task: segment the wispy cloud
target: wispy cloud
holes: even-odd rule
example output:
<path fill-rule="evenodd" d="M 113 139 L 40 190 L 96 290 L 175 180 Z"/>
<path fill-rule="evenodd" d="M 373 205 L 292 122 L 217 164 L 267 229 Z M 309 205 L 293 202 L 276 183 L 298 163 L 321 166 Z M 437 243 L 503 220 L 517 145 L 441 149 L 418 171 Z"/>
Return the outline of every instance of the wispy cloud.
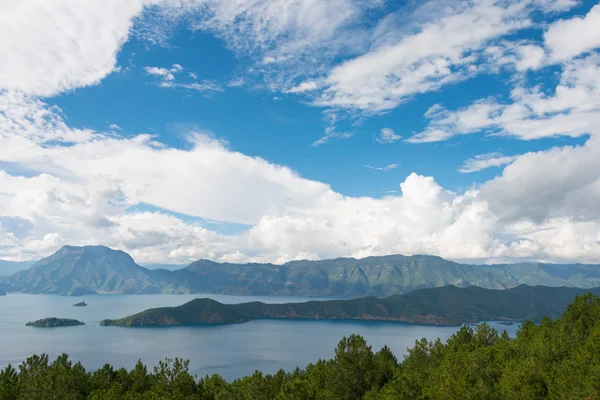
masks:
<path fill-rule="evenodd" d="M 365 165 L 366 168 L 369 168 L 375 170 L 384 172 L 388 172 L 393 170 L 397 168 L 401 164 L 395 163 L 391 163 L 393 164 L 389 164 L 383 167 L 377 167 L 369 165 Z"/>
<path fill-rule="evenodd" d="M 392 143 L 401 139 L 402 139 L 402 136 L 398 135 L 390 128 L 383 128 L 378 134 L 374 135 L 374 140 L 382 144 L 387 144 Z"/>
<path fill-rule="evenodd" d="M 186 82 L 184 83 L 176 81 L 176 75 L 181 74 L 184 69 L 180 64 L 173 64 L 170 68 L 150 67 L 146 67 L 144 68 L 147 74 L 160 78 L 159 82 L 156 84 L 160 87 L 165 88 L 179 88 L 201 92 L 220 92 L 224 91 L 221 85 L 215 82 L 208 80 L 203 80 L 199 82 L 195 82 L 198 76 L 193 72 L 188 72 L 187 76 L 195 81 L 192 82 Z"/>
<path fill-rule="evenodd" d="M 327 127 L 325 130 L 325 134 L 323 137 L 312 143 L 312 146 L 315 147 L 322 145 L 334 139 L 347 139 L 353 136 L 355 132 L 340 132 L 336 131 L 334 127 Z"/>
<path fill-rule="evenodd" d="M 500 153 L 494 152 L 495 153 L 490 153 L 478 155 L 472 158 L 466 160 L 463 164 L 458 170 L 462 173 L 470 173 L 480 171 L 492 167 L 498 167 L 503 166 L 509 164 L 515 160 L 518 156 L 505 156 Z"/>
<path fill-rule="evenodd" d="M 539 85 L 529 86 L 519 81 L 513 89 L 509 100 L 502 102 L 493 97 L 478 100 L 466 107 L 452 111 L 436 105 L 434 111 L 424 114 L 430 121 L 427 127 L 407 140 L 413 143 L 434 142 L 446 140 L 456 135 L 467 135 L 484 131 L 489 134 L 510 136 L 524 140 L 532 140 L 547 137 L 567 136 L 576 137 L 588 134 L 600 134 L 600 82 L 597 78 L 600 74 L 600 54 L 595 53 L 583 58 L 576 58 L 564 63 L 559 83 L 551 90 L 544 90 Z"/>

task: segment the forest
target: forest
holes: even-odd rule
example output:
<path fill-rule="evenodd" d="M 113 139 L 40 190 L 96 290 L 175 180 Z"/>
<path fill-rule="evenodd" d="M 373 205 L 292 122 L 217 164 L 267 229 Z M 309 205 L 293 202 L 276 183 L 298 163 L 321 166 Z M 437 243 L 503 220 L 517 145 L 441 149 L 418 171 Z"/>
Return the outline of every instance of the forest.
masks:
<path fill-rule="evenodd" d="M 352 399 L 591 399 L 600 399 L 600 298 L 590 293 L 575 298 L 558 320 L 544 318 L 536 323 L 528 321 L 522 324 L 515 339 L 496 331 L 483 323 L 476 327 L 464 326 L 444 343 L 423 339 L 416 342 L 403 360 L 398 360 L 386 346 L 375 353 L 362 336 L 354 335 L 343 338 L 338 345 L 333 359 L 316 361 L 305 368 L 286 372 L 280 371 L 272 375 L 258 372 L 230 383 L 217 375 L 198 377 L 189 374 L 189 361 L 178 359 L 166 359 L 150 370 L 140 362 L 130 371 L 107 366 L 89 373 L 81 364 L 71 362 L 65 354 L 52 361 L 45 355 L 33 355 L 17 367 L 9 366 L 0 372 L 0 399 L 62 399 L 66 400 L 147 399 Z"/>

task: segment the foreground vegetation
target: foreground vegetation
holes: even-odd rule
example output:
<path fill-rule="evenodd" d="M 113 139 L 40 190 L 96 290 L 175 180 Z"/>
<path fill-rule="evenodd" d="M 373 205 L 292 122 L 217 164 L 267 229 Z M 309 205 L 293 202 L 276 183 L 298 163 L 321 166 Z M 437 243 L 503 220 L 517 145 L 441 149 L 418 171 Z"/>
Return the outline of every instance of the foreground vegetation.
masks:
<path fill-rule="evenodd" d="M 506 333 L 500 334 L 483 323 L 474 330 L 468 326 L 463 327 L 446 342 L 419 340 L 400 364 L 387 347 L 374 354 L 362 337 L 354 335 L 341 340 L 332 360 L 320 361 L 289 373 L 281 371 L 273 375 L 256 374 L 229 383 L 216 375 L 198 380 L 188 372 L 188 362 L 177 359 L 163 361 L 151 372 L 140 362 L 133 370 L 115 369 L 109 365 L 90 374 L 79 364 L 72 364 L 64 354 L 51 363 L 46 355 L 29 357 L 16 371 L 11 365 L 0 373 L 0 399 L 277 399 L 484 399 L 600 399 L 600 298 L 592 294 L 577 297 L 558 320 L 543 319 L 538 326 L 528 321 L 522 325 L 515 339 L 509 338 Z"/>

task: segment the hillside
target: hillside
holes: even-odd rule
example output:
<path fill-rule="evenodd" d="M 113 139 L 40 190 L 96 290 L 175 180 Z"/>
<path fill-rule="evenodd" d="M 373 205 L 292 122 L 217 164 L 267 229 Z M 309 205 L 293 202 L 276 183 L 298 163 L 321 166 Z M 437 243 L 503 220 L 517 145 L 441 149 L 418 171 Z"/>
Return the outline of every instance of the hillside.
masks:
<path fill-rule="evenodd" d="M 558 317 L 575 297 L 590 292 L 600 295 L 600 287 L 590 290 L 560 287 L 554 288 L 538 286 L 533 287 L 523 285 L 512 289 L 502 290 L 492 290 L 475 287 L 461 288 L 453 286 L 418 290 L 402 295 L 391 296 L 386 298 L 368 297 L 350 300 L 312 301 L 303 303 L 269 304 L 255 302 L 236 304 L 223 304 L 211 299 L 196 299 L 181 306 L 151 309 L 121 319 L 101 321 L 102 326 L 153 326 L 242 323 L 254 319 L 274 318 L 279 319 L 345 319 L 397 321 L 422 324 L 443 325 L 456 325 L 464 323 L 491 320 L 540 320 L 544 315 L 553 318 Z"/>
<path fill-rule="evenodd" d="M 381 297 L 404 293 L 417 289 L 453 285 L 462 287 L 475 286 L 492 289 L 506 289 L 524 284 L 531 285 L 579 287 L 585 288 L 600 287 L 600 265 L 559 265 L 534 263 L 482 266 L 455 263 L 435 256 L 418 255 L 412 256 L 394 255 L 359 259 L 345 258 L 317 261 L 294 261 L 282 265 L 249 263 L 245 264 L 220 263 L 204 260 L 199 260 L 182 269 L 171 271 L 163 269 L 150 270 L 140 266 L 126 253 L 99 246 L 76 247 L 65 246 L 55 254 L 36 263 L 32 268 L 17 273 L 0 281 L 0 290 L 33 293 L 50 293 L 70 295 L 101 293 L 215 293 L 235 295 L 264 295 L 348 297 L 374 296 Z"/>

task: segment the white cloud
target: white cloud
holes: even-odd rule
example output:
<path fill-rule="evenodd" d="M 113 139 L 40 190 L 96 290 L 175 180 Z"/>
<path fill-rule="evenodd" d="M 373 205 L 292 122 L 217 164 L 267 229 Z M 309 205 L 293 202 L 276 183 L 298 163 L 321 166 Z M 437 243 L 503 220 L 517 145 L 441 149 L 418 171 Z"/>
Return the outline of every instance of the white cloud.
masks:
<path fill-rule="evenodd" d="M 112 123 L 110 124 L 109 125 L 109 129 L 114 131 L 118 131 L 123 129 L 118 125 L 113 123 Z"/>
<path fill-rule="evenodd" d="M 354 134 L 354 132 L 339 132 L 334 129 L 336 127 L 330 126 L 325 129 L 325 134 L 323 137 L 312 143 L 312 147 L 316 147 L 324 144 L 334 139 L 346 139 L 351 138 Z"/>
<path fill-rule="evenodd" d="M 529 219 L 539 223 L 551 219 L 571 219 L 575 221 L 590 221 L 599 220 L 598 205 L 600 201 L 600 137 L 594 136 L 583 146 L 574 146 L 556 147 L 546 151 L 525 154 L 516 158 L 512 163 L 504 169 L 502 175 L 482 185 L 481 193 L 497 216 L 510 220 Z"/>
<path fill-rule="evenodd" d="M 161 78 L 157 84 L 159 87 L 166 88 L 179 88 L 197 91 L 200 92 L 222 92 L 223 88 L 217 83 L 206 80 L 199 82 L 193 82 L 183 83 L 175 81 L 175 75 L 180 74 L 184 69 L 180 64 L 173 64 L 171 68 L 149 67 L 144 68 L 147 74 Z M 194 80 L 197 79 L 197 75 L 193 73 L 189 73 L 188 76 Z"/>
<path fill-rule="evenodd" d="M 244 85 L 245 81 L 243 77 L 240 77 L 233 79 L 226 84 L 230 87 L 240 87 Z"/>
<path fill-rule="evenodd" d="M 572 60 L 564 64 L 560 82 L 550 95 L 538 86 L 532 87 L 517 86 L 511 93 L 512 103 L 500 103 L 495 98 L 482 99 L 465 108 L 453 112 L 438 107 L 435 113 L 426 113 L 426 117 L 431 120 L 427 128 L 409 139 L 411 143 L 432 142 L 445 140 L 455 135 L 476 133 L 482 131 L 494 134 L 509 135 L 520 139 L 529 140 L 545 137 L 562 136 L 578 137 L 587 134 L 600 134 L 600 55 L 594 53 L 585 58 Z"/>
<path fill-rule="evenodd" d="M 375 170 L 384 172 L 388 172 L 393 170 L 400 166 L 399 165 L 398 163 L 391 163 L 393 164 L 389 164 L 383 167 L 376 167 L 369 165 L 365 165 L 366 168 L 374 169 Z"/>
<path fill-rule="evenodd" d="M 556 61 L 563 61 L 572 58 L 596 48 L 600 46 L 600 5 L 596 5 L 583 17 L 575 17 L 567 20 L 563 20 L 553 23 L 544 34 L 544 42 L 546 47 L 550 50 L 552 59 Z"/>
<path fill-rule="evenodd" d="M 411 173 L 400 186 L 401 194 L 382 198 L 350 197 L 334 192 L 328 185 L 302 178 L 287 168 L 229 150 L 219 141 L 205 135 L 191 136 L 192 146 L 188 151 L 168 148 L 143 135 L 129 139 L 95 134 L 68 147 L 61 147 L 43 136 L 55 137 L 55 124 L 68 130 L 57 111 L 37 101 L 22 107 L 42 107 L 36 111 L 45 117 L 35 121 L 36 135 L 24 137 L 14 130 L 4 130 L 0 142 L 0 162 L 35 167 L 35 173 L 22 176 L 0 170 L 0 209 L 3 217 L 18 218 L 30 227 L 13 233 L 19 224 L 8 223 L 0 228 L 0 257 L 18 259 L 35 258 L 48 254 L 63 244 L 104 244 L 129 251 L 140 262 L 184 262 L 199 258 L 219 260 L 282 262 L 299 258 L 358 257 L 396 253 L 412 254 L 419 253 L 436 254 L 448 258 L 486 261 L 519 259 L 600 261 L 600 244 L 597 237 L 600 220 L 597 205 L 600 200 L 600 147 L 593 137 L 585 146 L 560 148 L 518 156 L 499 177 L 462 194 L 445 190 L 433 178 Z M 202 222 L 184 221 L 170 212 L 222 221 L 238 222 L 250 225 L 249 229 L 233 235 L 220 235 L 206 228 Z M 141 211 L 137 208 L 146 205 L 162 211 Z M 61 137 L 78 136 L 64 131 Z M 53 120 L 50 126 L 43 119 Z"/>
<path fill-rule="evenodd" d="M 334 68 L 325 79 L 326 88 L 314 104 L 323 106 L 350 108 L 370 113 L 392 109 L 412 95 L 436 90 L 445 85 L 465 79 L 478 71 L 476 64 L 483 48 L 492 41 L 532 25 L 529 16 L 536 9 L 548 10 L 556 7 L 555 2 L 474 0 L 454 4 L 452 12 L 448 13 L 448 8 L 441 7 L 430 21 L 419 26 L 416 33 L 405 35 L 393 44 L 388 42 L 366 54 L 346 62 Z M 521 49 L 520 67 L 539 63 L 539 49 L 532 56 L 531 49 Z"/>
<path fill-rule="evenodd" d="M 64 91 L 95 84 L 115 70 L 117 54 L 122 44 L 127 40 L 132 24 L 132 19 L 142 11 L 144 1 L 96 0 L 83 1 L 73 0 L 48 0 L 10 1 L 0 4 L 0 54 L 4 55 L 0 64 L 0 89 L 18 90 L 30 95 L 51 96 Z"/>
<path fill-rule="evenodd" d="M 177 22 L 183 21 L 191 30 L 202 30 L 223 39 L 227 47 L 250 63 L 243 73 L 246 82 L 251 81 L 264 89 L 286 91 L 312 75 L 325 73 L 338 55 L 354 54 L 365 46 L 366 35 L 356 35 L 358 24 L 365 16 L 366 10 L 385 6 L 383 1 L 351 0 L 239 0 L 231 1 L 209 0 L 164 0 L 160 5 L 148 10 L 135 26 L 135 36 L 149 39 L 153 43 L 163 43 L 173 32 L 173 27 L 183 25 Z M 262 84 L 257 83 L 255 78 L 259 78 Z"/>
<path fill-rule="evenodd" d="M 498 167 L 503 166 L 512 162 L 518 157 L 516 156 L 505 156 L 499 153 L 488 153 L 484 154 L 478 155 L 473 158 L 466 160 L 463 164 L 458 170 L 462 173 L 468 173 L 475 172 L 492 167 Z"/>
<path fill-rule="evenodd" d="M 543 66 L 547 59 L 546 53 L 544 49 L 538 45 L 524 42 L 515 42 L 503 41 L 495 45 L 489 46 L 483 52 L 489 64 L 485 67 L 495 71 L 504 66 L 512 66 L 516 71 L 523 72 L 529 70 L 536 70 Z"/>
<path fill-rule="evenodd" d="M 332 0 L 328 1 L 308 0 L 244 0 L 232 2 L 213 0 L 198 2 L 203 15 L 196 21 L 196 28 L 213 32 L 223 37 L 231 48 L 242 53 L 252 53 L 258 50 L 261 59 L 267 59 L 274 63 L 292 57 L 299 58 L 305 51 L 320 47 L 325 43 L 335 40 L 340 30 L 360 17 L 363 8 L 369 5 L 369 2 L 348 0 Z"/>
<path fill-rule="evenodd" d="M 378 134 L 374 136 L 374 140 L 382 144 L 387 144 L 392 143 L 401 139 L 402 139 L 402 136 L 398 135 L 390 128 L 382 128 L 379 134 Z"/>
<path fill-rule="evenodd" d="M 400 193 L 378 198 L 345 196 L 332 190 L 328 184 L 303 178 L 289 168 L 231 150 L 224 143 L 205 134 L 189 132 L 190 149 L 169 148 L 147 134 L 129 138 L 67 126 L 60 109 L 47 105 L 38 98 L 97 83 L 115 69 L 115 57 L 132 28 L 132 20 L 149 2 L 49 0 L 45 2 L 13 3 L 0 5 L 0 53 L 10 54 L 0 71 L 0 258 L 33 259 L 49 254 L 63 244 L 103 244 L 127 250 L 140 262 L 183 262 L 201 258 L 229 261 L 285 261 L 304 258 L 428 253 L 450 258 L 488 261 L 517 259 L 600 261 L 600 196 L 599 109 L 599 56 L 565 61 L 560 83 L 552 94 L 537 87 L 516 86 L 509 103 L 484 98 L 467 108 L 451 112 L 438 105 L 428 111 L 431 127 L 408 141 L 432 141 L 483 130 L 528 139 L 548 136 L 593 134 L 584 146 L 562 147 L 515 157 L 498 177 L 462 194 L 446 190 L 432 178 L 412 173 L 400 185 Z M 501 48 L 498 55 L 521 71 L 538 68 L 546 61 L 538 45 L 526 43 L 503 47 L 498 38 L 530 25 L 529 15 L 532 10 L 564 10 L 574 5 L 572 1 L 529 0 L 522 2 L 484 0 L 464 1 L 454 10 L 445 7 L 401 31 L 392 24 L 377 24 L 373 35 L 352 35 L 367 8 L 381 3 L 341 0 L 324 2 L 313 0 L 242 0 L 237 2 L 168 0 L 158 10 L 178 15 L 194 9 L 201 17 L 196 27 L 222 36 L 230 48 L 255 58 L 255 67 L 275 89 L 294 89 L 313 94 L 312 82 L 325 83 L 325 93 L 314 87 L 322 105 L 374 112 L 390 109 L 414 94 L 432 90 L 480 72 L 477 62 L 492 41 Z M 182 80 L 183 67 L 176 64 L 168 68 L 150 67 L 146 70 L 161 86 L 200 90 L 218 90 L 209 82 Z M 222 235 L 208 229 L 202 219 L 245 224 L 250 227 L 238 234 Z M 352 132 L 337 132 L 332 119 L 319 143 L 351 136 Z M 387 127 L 374 139 L 389 143 L 402 138 Z M 500 162 L 501 156 L 473 160 L 471 169 Z M 551 39 L 554 25 L 544 39 L 555 57 L 565 57 Z M 330 71 L 330 62 L 342 53 L 349 61 Z M 579 55 L 591 48 L 587 38 L 578 48 Z M 149 34 L 140 27 L 134 28 L 138 35 Z"/>
<path fill-rule="evenodd" d="M 292 93 L 302 93 L 310 91 L 316 90 L 318 87 L 317 83 L 313 81 L 306 81 L 288 90 L 287 91 L 287 92 Z"/>

